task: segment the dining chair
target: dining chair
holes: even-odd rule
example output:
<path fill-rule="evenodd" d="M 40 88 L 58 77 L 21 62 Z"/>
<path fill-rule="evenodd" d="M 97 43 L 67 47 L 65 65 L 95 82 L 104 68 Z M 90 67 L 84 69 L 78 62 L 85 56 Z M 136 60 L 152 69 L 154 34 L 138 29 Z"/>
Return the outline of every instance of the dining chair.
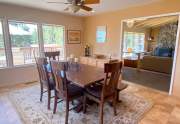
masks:
<path fill-rule="evenodd" d="M 54 60 L 59 60 L 60 52 L 61 51 L 53 51 L 49 52 L 44 52 L 46 58 L 48 58 L 49 62 L 52 58 Z M 57 58 L 58 59 L 56 59 L 56 58 Z"/>
<path fill-rule="evenodd" d="M 52 60 L 53 61 L 50 61 L 52 67 L 52 71 L 55 79 L 56 85 L 55 90 L 54 107 L 53 113 L 54 113 L 55 115 L 58 101 L 58 99 L 60 99 L 66 102 L 66 109 L 65 124 L 68 124 L 68 119 L 70 109 L 71 110 L 75 108 L 69 108 L 69 102 L 71 102 L 76 99 L 82 96 L 83 96 L 83 90 L 85 90 L 77 86 L 72 84 L 71 82 L 67 80 L 66 74 L 67 68 L 68 70 L 67 66 L 67 62 L 60 62 Z M 76 105 L 75 107 L 77 107 Z"/>
<path fill-rule="evenodd" d="M 49 76 L 46 66 L 47 66 L 47 59 L 42 57 L 37 57 L 39 58 L 35 58 L 36 63 L 38 72 L 39 73 L 40 85 L 41 91 L 40 95 L 40 99 L 41 103 L 42 101 L 43 94 L 47 92 L 48 94 L 48 109 L 50 109 L 50 101 L 52 97 L 51 95 L 51 91 L 54 90 L 55 86 L 54 79 L 53 81 L 52 77 Z M 43 90 L 46 89 L 45 91 Z"/>
<path fill-rule="evenodd" d="M 121 75 L 120 76 L 118 84 L 117 84 L 117 89 L 116 90 L 117 91 L 117 98 L 116 99 L 117 99 L 117 102 L 121 102 L 121 100 L 119 100 L 119 93 L 128 87 L 128 84 L 125 83 L 122 83 L 122 71 L 121 71 Z M 112 60 L 109 60 L 109 63 L 114 63 L 114 62 L 118 62 L 119 61 L 118 59 L 115 59 L 113 60 L 113 59 Z M 122 68 L 123 68 L 124 65 L 123 65 L 123 63 L 122 63 Z M 122 70 L 122 69 L 121 69 Z"/>
<path fill-rule="evenodd" d="M 102 85 L 92 86 L 87 87 L 85 93 L 84 92 L 83 109 L 84 114 L 86 111 L 86 99 L 88 98 L 96 102 L 100 105 L 100 117 L 99 124 L 103 124 L 103 110 L 104 102 L 111 100 L 113 101 L 114 116 L 115 114 L 116 116 L 116 108 L 117 90 L 117 86 L 121 72 L 122 64 L 122 62 L 115 62 L 111 63 L 106 63 L 104 69 L 105 74 L 106 72 L 106 76 L 103 84 Z"/>

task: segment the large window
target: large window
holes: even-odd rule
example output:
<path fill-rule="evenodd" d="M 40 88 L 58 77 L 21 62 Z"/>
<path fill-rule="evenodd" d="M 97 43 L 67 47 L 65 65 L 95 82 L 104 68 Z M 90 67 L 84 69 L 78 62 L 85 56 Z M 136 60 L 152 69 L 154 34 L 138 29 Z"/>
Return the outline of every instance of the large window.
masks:
<path fill-rule="evenodd" d="M 64 51 L 64 30 L 65 30 L 63 26 L 45 24 L 41 24 L 28 22 L 12 20 L 5 19 L 1 20 L 0 18 L 0 68 L 3 67 L 10 67 L 23 65 L 28 64 L 34 64 L 35 62 L 35 57 L 43 55 L 43 52 L 50 51 L 60 51 L 60 55 L 59 58 L 63 60 L 65 56 Z"/>
<path fill-rule="evenodd" d="M 144 33 L 132 32 L 124 32 L 124 41 L 123 48 L 124 56 L 132 56 L 137 54 L 132 54 L 134 53 L 143 52 L 144 50 L 145 39 L 145 35 Z M 128 53 L 129 52 L 131 53 Z"/>
<path fill-rule="evenodd" d="M 39 50 L 38 41 L 37 25 L 35 24 L 25 23 L 23 22 L 9 21 L 9 28 L 11 40 L 11 44 L 13 57 L 13 61 L 14 65 L 18 65 L 34 63 L 34 58 L 33 53 L 35 53 L 37 54 Z"/>
<path fill-rule="evenodd" d="M 5 67 L 6 65 L 6 58 L 4 45 L 4 41 L 2 27 L 2 23 L 0 20 L 0 67 Z"/>
<path fill-rule="evenodd" d="M 144 47 L 145 35 L 144 33 L 128 32 L 125 32 L 124 35 L 124 47 L 123 47 L 124 49 L 122 50 L 127 51 L 129 48 L 133 50 L 132 51 L 136 52 L 140 52 L 144 51 Z"/>
<path fill-rule="evenodd" d="M 64 27 L 60 26 L 50 25 L 44 25 L 42 26 L 43 30 L 43 35 L 44 47 L 44 51 L 60 51 L 60 58 L 63 59 L 64 57 Z"/>

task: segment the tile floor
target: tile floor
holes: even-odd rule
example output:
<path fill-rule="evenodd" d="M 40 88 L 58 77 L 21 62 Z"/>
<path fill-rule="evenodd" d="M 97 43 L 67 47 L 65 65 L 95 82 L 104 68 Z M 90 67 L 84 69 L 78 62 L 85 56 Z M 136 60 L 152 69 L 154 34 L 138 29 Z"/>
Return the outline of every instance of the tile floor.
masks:
<path fill-rule="evenodd" d="M 132 92 L 137 95 L 153 101 L 154 103 L 153 107 L 152 108 L 149 112 L 147 112 L 139 123 L 140 124 L 180 124 L 180 99 L 172 96 L 168 96 L 168 94 L 164 92 L 161 92 L 156 90 L 127 82 L 128 83 L 129 83 L 128 92 Z M 9 100 L 6 98 L 1 97 L 0 102 L 0 124 L 23 124 L 23 121 L 22 123 L 21 118 L 16 111 L 16 110 Z M 37 84 L 38 83 L 35 83 L 31 84 L 24 84 L 18 85 L 14 87 L 2 88 L 0 88 L 0 96 L 3 96 L 4 93 L 8 93 L 10 91 L 14 89 L 20 89 L 28 86 Z"/>

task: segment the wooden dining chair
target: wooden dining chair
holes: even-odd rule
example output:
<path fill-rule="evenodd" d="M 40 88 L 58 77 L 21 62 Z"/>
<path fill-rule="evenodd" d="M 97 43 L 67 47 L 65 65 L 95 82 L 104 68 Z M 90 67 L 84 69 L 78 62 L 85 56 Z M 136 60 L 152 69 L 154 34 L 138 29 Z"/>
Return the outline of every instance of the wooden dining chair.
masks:
<path fill-rule="evenodd" d="M 117 98 L 116 99 L 117 99 L 117 102 L 121 102 L 121 100 L 119 100 L 119 93 L 128 87 L 128 84 L 125 83 L 122 83 L 122 71 L 121 71 L 121 75 L 120 75 L 119 81 L 117 85 L 117 89 L 116 90 L 117 91 Z M 114 59 L 114 60 L 109 60 L 109 63 L 116 63 L 116 62 L 119 62 L 119 60 L 118 59 Z M 123 68 L 123 63 L 122 63 L 122 68 Z M 122 70 L 122 69 L 121 69 Z"/>
<path fill-rule="evenodd" d="M 122 62 L 114 62 L 112 63 L 106 63 L 104 69 L 105 74 L 106 72 L 106 76 L 103 84 L 101 85 L 94 86 L 90 86 L 86 88 L 86 92 L 84 94 L 84 103 L 83 108 L 84 114 L 86 111 L 86 99 L 88 98 L 98 103 L 99 103 L 100 107 L 100 119 L 99 124 L 103 124 L 103 110 L 104 102 L 111 100 L 113 101 L 114 115 L 116 115 L 116 108 L 117 90 L 117 86 L 121 72 L 122 64 Z"/>
<path fill-rule="evenodd" d="M 40 99 L 41 103 L 42 101 L 43 94 L 47 92 L 48 94 L 48 109 L 50 109 L 50 99 L 52 98 L 51 93 L 52 89 L 53 91 L 55 87 L 54 79 L 53 81 L 52 77 L 49 76 L 46 66 L 47 66 L 47 59 L 45 58 L 37 57 L 39 58 L 35 58 L 37 66 L 38 74 L 39 72 L 40 86 L 41 90 L 40 95 Z M 45 91 L 43 90 L 46 89 Z"/>
<path fill-rule="evenodd" d="M 52 58 L 54 60 L 59 60 L 60 52 L 61 51 L 55 51 L 51 52 L 44 52 L 46 58 L 48 58 L 49 62 Z M 58 59 L 56 59 L 56 58 L 57 58 Z"/>
<path fill-rule="evenodd" d="M 66 109 L 65 124 L 68 124 L 68 121 L 69 111 L 73 109 L 74 108 L 69 109 L 69 104 L 70 100 L 71 102 L 76 99 L 82 96 L 83 96 L 83 89 L 77 86 L 72 84 L 72 83 L 67 80 L 66 76 L 66 72 L 68 68 L 67 67 L 67 62 L 61 62 L 55 61 L 51 61 L 52 71 L 55 78 L 56 86 L 55 91 L 54 108 L 54 112 L 53 110 L 54 115 L 56 113 L 57 103 L 58 103 L 58 99 L 60 99 L 66 102 Z"/>

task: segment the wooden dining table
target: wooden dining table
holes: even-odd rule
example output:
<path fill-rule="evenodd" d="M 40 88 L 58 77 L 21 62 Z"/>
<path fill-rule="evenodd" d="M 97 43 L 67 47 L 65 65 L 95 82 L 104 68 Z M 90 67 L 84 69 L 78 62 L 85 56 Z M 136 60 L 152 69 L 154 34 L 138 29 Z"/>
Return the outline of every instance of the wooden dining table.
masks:
<path fill-rule="evenodd" d="M 104 69 L 102 68 L 97 67 L 89 65 L 78 63 L 69 63 L 68 65 L 68 69 L 66 70 L 66 74 L 68 81 L 72 82 L 73 84 L 83 88 L 92 84 L 99 81 L 102 81 L 105 77 Z M 51 67 L 49 63 L 47 66 L 48 73 L 49 72 L 51 72 Z"/>
<path fill-rule="evenodd" d="M 92 66 L 79 63 L 68 63 L 68 69 L 66 71 L 66 76 L 68 80 L 69 81 L 75 85 L 76 85 L 82 88 L 85 88 L 90 85 L 97 82 L 102 81 L 104 80 L 105 76 L 104 69 L 102 68 Z M 79 100 L 78 107 L 75 108 L 75 110 L 77 113 L 81 111 L 82 109 L 82 100 Z M 49 63 L 47 66 L 48 73 L 49 72 L 51 72 L 51 67 Z"/>
<path fill-rule="evenodd" d="M 69 68 L 66 72 L 67 79 L 73 83 L 73 84 L 78 86 L 84 88 L 96 82 L 98 82 L 104 80 L 105 76 L 104 69 L 102 68 L 100 68 L 88 65 L 77 63 L 76 63 L 71 67 L 69 67 Z"/>

